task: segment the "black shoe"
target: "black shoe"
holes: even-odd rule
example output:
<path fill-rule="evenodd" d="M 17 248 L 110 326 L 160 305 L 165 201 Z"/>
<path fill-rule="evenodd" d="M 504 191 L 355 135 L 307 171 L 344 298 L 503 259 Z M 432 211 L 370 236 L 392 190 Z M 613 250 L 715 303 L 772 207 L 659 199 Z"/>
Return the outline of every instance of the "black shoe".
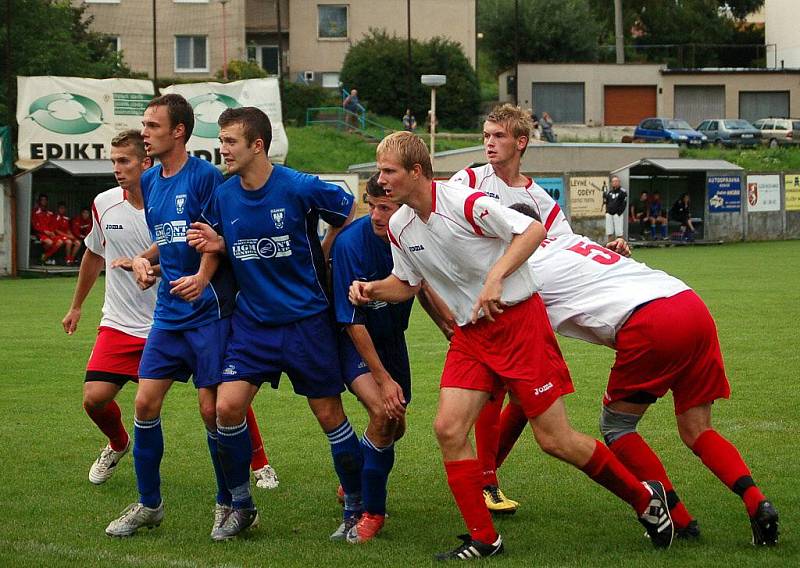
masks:
<path fill-rule="evenodd" d="M 697 521 L 693 519 L 688 524 L 686 527 L 680 529 L 676 528 L 675 531 L 675 537 L 679 539 L 690 540 L 694 540 L 699 538 L 701 533 L 698 525 Z"/>
<path fill-rule="evenodd" d="M 496 541 L 491 544 L 486 544 L 472 539 L 470 535 L 467 534 L 458 536 L 463 542 L 460 546 L 450 551 L 434 555 L 435 560 L 443 561 L 450 560 L 466 560 L 482 558 L 493 556 L 503 553 L 504 547 L 501 536 L 498 534 Z"/>
<path fill-rule="evenodd" d="M 255 527 L 259 521 L 258 511 L 254 508 L 248 509 L 232 509 L 223 520 L 221 526 L 213 530 L 211 534 L 212 540 L 217 541 L 229 540 L 235 537 L 248 528 Z"/>
<path fill-rule="evenodd" d="M 752 529 L 754 546 L 773 546 L 777 544 L 779 533 L 779 518 L 778 513 L 770 501 L 765 500 L 760 502 L 755 515 L 750 519 Z"/>
<path fill-rule="evenodd" d="M 663 484 L 658 481 L 647 481 L 643 483 L 651 493 L 651 498 L 646 510 L 639 517 L 639 521 L 646 529 L 648 535 L 654 547 L 659 548 L 669 548 L 674 538 L 674 527 L 670 513 L 666 501 L 666 496 Z"/>

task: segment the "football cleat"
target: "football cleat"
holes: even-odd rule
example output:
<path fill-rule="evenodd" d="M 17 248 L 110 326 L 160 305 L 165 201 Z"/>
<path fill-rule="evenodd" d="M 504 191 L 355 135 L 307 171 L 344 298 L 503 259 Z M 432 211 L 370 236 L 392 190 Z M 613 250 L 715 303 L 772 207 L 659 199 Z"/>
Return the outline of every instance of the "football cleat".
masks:
<path fill-rule="evenodd" d="M 214 512 L 214 520 L 211 533 L 212 536 L 220 529 L 226 518 L 232 511 L 234 509 L 229 505 L 224 505 L 216 502 Z"/>
<path fill-rule="evenodd" d="M 686 525 L 688 526 L 681 528 L 675 528 L 675 538 L 686 540 L 691 540 L 700 538 L 701 533 L 698 523 L 694 518 Z"/>
<path fill-rule="evenodd" d="M 211 533 L 212 540 L 217 541 L 222 541 L 232 539 L 247 529 L 257 526 L 259 521 L 259 516 L 256 508 L 235 508 L 230 510 L 218 528 Z M 215 512 L 215 521 L 216 519 L 216 510 Z"/>
<path fill-rule="evenodd" d="M 494 543 L 488 544 L 472 539 L 470 535 L 467 534 L 463 535 L 459 535 L 458 538 L 463 541 L 461 545 L 450 551 L 434 555 L 435 560 L 443 561 L 452 560 L 469 560 L 495 556 L 504 552 L 504 546 L 502 541 L 502 537 L 498 534 L 497 538 Z"/>
<path fill-rule="evenodd" d="M 361 515 L 351 515 L 344 518 L 342 522 L 336 530 L 329 537 L 331 541 L 336 541 L 345 540 L 350 531 L 357 523 Z"/>
<path fill-rule="evenodd" d="M 519 506 L 519 503 L 513 500 L 508 499 L 499 488 L 498 486 L 492 485 L 488 485 L 483 488 L 483 494 L 486 505 L 491 513 L 500 514 L 514 514 L 517 510 Z"/>
<path fill-rule="evenodd" d="M 666 494 L 662 483 L 658 481 L 647 481 L 642 483 L 651 494 L 651 498 L 646 509 L 639 517 L 640 523 L 644 526 L 651 541 L 654 547 L 659 548 L 669 548 L 672 543 L 674 536 L 674 527 L 670 513 L 666 501 Z"/>
<path fill-rule="evenodd" d="M 778 543 L 779 529 L 779 518 L 778 513 L 770 501 L 765 500 L 760 502 L 755 514 L 750 520 L 753 536 L 753 546 L 773 546 Z"/>
<path fill-rule="evenodd" d="M 366 542 L 373 539 L 380 531 L 384 525 L 385 521 L 385 515 L 379 514 L 373 514 L 366 512 L 361 515 L 357 523 L 350 529 L 346 536 L 347 541 L 352 544 L 357 544 Z"/>
<path fill-rule="evenodd" d="M 125 448 L 120 451 L 115 451 L 109 443 L 102 451 L 100 455 L 95 461 L 90 468 L 88 476 L 90 482 L 97 485 L 101 484 L 108 480 L 114 473 L 119 462 L 129 451 L 131 444 L 130 438 Z"/>
<path fill-rule="evenodd" d="M 267 465 L 253 472 L 254 476 L 256 479 L 256 487 L 264 489 L 276 489 L 279 485 L 279 481 L 276 471 L 269 465 Z"/>
<path fill-rule="evenodd" d="M 111 522 L 105 530 L 106 535 L 114 537 L 122 537 L 131 536 L 136 533 L 139 528 L 146 527 L 150 529 L 157 527 L 161 524 L 164 516 L 163 500 L 157 508 L 150 508 L 145 506 L 141 503 L 134 503 L 128 506 L 123 512 L 120 517 Z"/>

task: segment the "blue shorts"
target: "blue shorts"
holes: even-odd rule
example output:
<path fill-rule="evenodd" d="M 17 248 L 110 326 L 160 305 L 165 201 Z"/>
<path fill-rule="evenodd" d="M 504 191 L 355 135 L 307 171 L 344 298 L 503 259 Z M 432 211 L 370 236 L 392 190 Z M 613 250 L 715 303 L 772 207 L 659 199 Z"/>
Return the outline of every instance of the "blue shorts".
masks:
<path fill-rule="evenodd" d="M 328 311 L 284 325 L 270 326 L 261 323 L 236 310 L 232 318 L 232 330 L 221 373 L 221 382 L 244 380 L 258 386 L 268 381 L 274 389 L 278 387 L 281 373 L 285 371 L 291 382 L 295 393 L 310 398 L 320 398 L 338 395 L 345 390 L 339 369 L 336 337 Z"/>
<path fill-rule="evenodd" d="M 139 377 L 146 379 L 171 379 L 186 383 L 192 375 L 195 388 L 215 387 L 220 381 L 219 376 L 230 330 L 230 318 L 223 318 L 197 328 L 182 330 L 168 330 L 152 328 L 148 336 L 139 366 Z"/>
<path fill-rule="evenodd" d="M 401 333 L 391 338 L 372 340 L 377 353 L 385 369 L 402 388 L 406 404 L 411 402 L 411 376 L 409 359 L 404 334 Z M 339 357 L 343 379 L 348 388 L 357 377 L 371 371 L 359 353 L 346 331 L 342 330 L 339 335 Z"/>

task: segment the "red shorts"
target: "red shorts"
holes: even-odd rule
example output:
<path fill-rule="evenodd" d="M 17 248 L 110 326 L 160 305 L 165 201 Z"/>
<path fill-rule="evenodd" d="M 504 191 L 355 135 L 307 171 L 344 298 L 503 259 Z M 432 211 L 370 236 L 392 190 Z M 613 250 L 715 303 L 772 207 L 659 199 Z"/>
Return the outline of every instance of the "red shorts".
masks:
<path fill-rule="evenodd" d="M 145 346 L 146 338 L 135 337 L 113 328 L 101 325 L 98 329 L 98 335 L 87 365 L 87 380 L 104 380 L 103 375 L 107 374 L 111 376 L 120 375 L 135 380 L 138 375 L 139 363 Z"/>
<path fill-rule="evenodd" d="M 456 328 L 446 359 L 439 388 L 460 388 L 494 393 L 504 385 L 518 400 L 526 415 L 530 418 L 538 416 L 548 409 L 559 397 L 575 391 L 567 368 L 552 330 L 541 298 L 536 294 L 529 299 L 506 309 L 491 322 L 483 318 L 475 324 Z"/>
<path fill-rule="evenodd" d="M 691 408 L 730 396 L 730 386 L 726 376 L 715 324 L 706 306 L 694 291 L 688 290 L 671 297 L 652 301 L 635 312 L 616 335 L 617 356 L 610 375 L 603 404 L 628 398 L 639 392 L 661 398 L 669 389 L 673 391 L 675 411 L 677 416 Z"/>

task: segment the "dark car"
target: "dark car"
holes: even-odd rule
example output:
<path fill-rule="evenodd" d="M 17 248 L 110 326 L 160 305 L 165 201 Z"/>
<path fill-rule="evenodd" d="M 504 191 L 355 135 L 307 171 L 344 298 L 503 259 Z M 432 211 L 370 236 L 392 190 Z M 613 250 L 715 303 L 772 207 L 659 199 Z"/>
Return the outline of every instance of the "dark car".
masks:
<path fill-rule="evenodd" d="M 706 136 L 696 131 L 685 121 L 680 119 L 660 118 L 648 118 L 643 120 L 635 130 L 634 135 L 634 141 L 670 142 L 682 145 L 703 147 L 707 140 Z"/>
<path fill-rule="evenodd" d="M 774 148 L 779 146 L 800 145 L 800 120 L 796 119 L 778 118 L 757 119 L 753 124 L 762 134 L 762 139 L 769 147 Z"/>
<path fill-rule="evenodd" d="M 701 133 L 706 135 L 709 143 L 713 143 L 720 146 L 726 146 L 730 147 L 739 146 L 755 146 L 761 144 L 761 131 L 756 128 L 747 121 L 743 119 L 708 119 L 701 122 L 696 130 Z"/>

